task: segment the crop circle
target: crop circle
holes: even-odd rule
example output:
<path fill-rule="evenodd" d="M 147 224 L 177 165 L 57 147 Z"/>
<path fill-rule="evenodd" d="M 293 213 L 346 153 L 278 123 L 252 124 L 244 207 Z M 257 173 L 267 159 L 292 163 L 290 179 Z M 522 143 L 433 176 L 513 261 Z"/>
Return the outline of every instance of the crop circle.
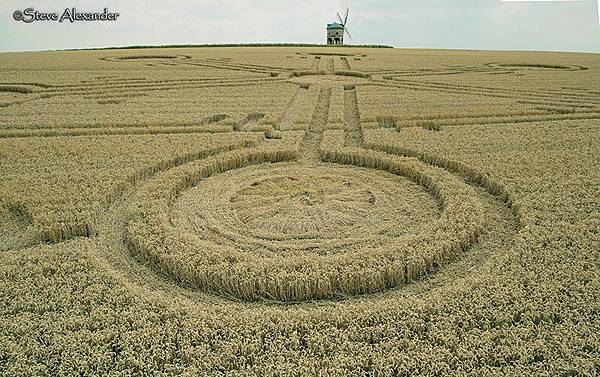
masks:
<path fill-rule="evenodd" d="M 339 71 L 330 73 L 326 73 L 318 71 L 308 71 L 304 72 L 293 72 L 292 76 L 289 80 L 290 82 L 303 85 L 308 85 L 315 84 L 329 86 L 349 84 L 356 84 L 370 81 L 371 77 L 367 74 L 361 72 L 351 71 Z"/>
<path fill-rule="evenodd" d="M 133 61 L 142 61 L 149 60 L 153 61 L 158 60 L 186 60 L 192 57 L 185 55 L 124 55 L 122 56 L 113 56 L 103 57 L 99 60 L 122 62 Z"/>
<path fill-rule="evenodd" d="M 443 170 L 417 161 L 364 150 L 352 150 L 327 157 L 328 161 L 349 166 L 322 164 L 307 168 L 300 163 L 273 164 L 296 159 L 289 151 L 249 149 L 242 151 L 229 152 L 171 170 L 151 181 L 138 192 L 127 212 L 126 237 L 131 249 L 148 259 L 163 271 L 190 286 L 243 300 L 265 299 L 292 302 L 371 293 L 406 284 L 422 277 L 448 261 L 475 241 L 484 225 L 483 209 L 471 187 Z M 376 179 L 363 186 L 357 178 L 331 180 L 328 169 L 360 170 L 362 174 L 373 174 L 369 170 L 409 179 L 429 192 L 441 209 L 438 217 L 404 234 L 394 234 L 394 230 L 404 228 L 400 218 L 379 219 L 381 225 L 368 227 L 378 198 L 391 198 L 390 192 L 384 195 Z M 273 208 L 280 213 L 279 219 L 292 224 L 288 229 L 280 224 L 273 237 L 263 236 L 270 224 L 261 223 L 257 216 L 239 227 L 240 217 L 251 213 L 248 204 L 254 190 L 272 190 L 272 203 L 282 191 L 273 186 L 292 176 L 295 169 L 300 169 L 296 175 L 306 174 L 301 169 L 313 169 L 313 187 L 300 183 L 293 183 L 292 195 Z M 192 219 L 186 230 L 172 215 L 172 207 L 181 197 L 186 204 L 186 191 L 220 176 L 236 169 L 245 184 L 239 185 L 229 179 L 220 179 L 222 190 L 215 190 L 203 202 L 213 207 Z M 333 203 L 340 200 L 329 188 L 347 184 L 357 209 L 346 222 L 334 218 L 343 211 L 332 211 Z M 288 221 L 298 214 L 289 210 L 319 204 L 322 210 L 330 210 L 302 227 L 300 221 Z M 329 237 L 321 236 L 311 225 L 323 223 L 336 230 Z M 260 180 L 251 179 L 244 181 L 246 174 L 252 175 L 262 168 Z M 316 215 L 317 211 L 303 211 L 300 216 L 304 219 Z M 269 205 L 257 205 L 257 211 L 270 209 Z"/>
<path fill-rule="evenodd" d="M 545 70 L 552 70 L 575 71 L 586 70 L 590 68 L 586 67 L 575 65 L 551 64 L 543 63 L 502 63 L 495 62 L 485 64 L 490 67 L 509 69 L 522 69 Z"/>
<path fill-rule="evenodd" d="M 439 216 L 439 205 L 425 189 L 404 177 L 377 170 L 331 164 L 316 165 L 296 163 L 281 163 L 256 165 L 226 172 L 206 178 L 185 192 L 175 201 L 170 216 L 170 221 L 184 232 L 196 234 L 201 237 L 257 252 L 273 251 L 277 253 L 307 251 L 323 254 L 339 252 L 341 248 L 380 244 L 388 238 L 417 232 Z"/>

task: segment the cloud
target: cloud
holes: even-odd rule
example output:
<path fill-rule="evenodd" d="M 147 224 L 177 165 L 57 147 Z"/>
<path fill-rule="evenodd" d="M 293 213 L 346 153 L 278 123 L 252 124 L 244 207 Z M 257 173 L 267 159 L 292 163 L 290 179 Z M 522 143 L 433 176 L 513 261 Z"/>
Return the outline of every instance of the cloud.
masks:
<path fill-rule="evenodd" d="M 121 14 L 117 22 L 82 22 L 73 24 L 49 22 L 26 24 L 12 20 L 12 11 L 25 8 L 22 0 L 3 0 L 0 10 L 0 51 L 14 51 L 116 46 L 143 44 L 229 43 L 269 42 L 324 43 L 325 24 L 334 20 L 336 11 L 342 11 L 347 5 L 350 9 L 349 27 L 355 43 L 391 44 L 400 47 L 425 47 L 448 48 L 560 50 L 600 51 L 600 28 L 597 22 L 597 10 L 594 2 L 547 3 L 506 3 L 499 0 L 339 0 L 335 1 L 305 0 L 290 2 L 271 0 L 233 0 L 229 1 L 205 0 L 124 1 L 106 0 L 67 1 L 43 0 L 35 2 L 35 8 L 42 11 L 62 12 L 64 8 L 74 6 L 81 10 L 100 11 L 106 7 Z"/>

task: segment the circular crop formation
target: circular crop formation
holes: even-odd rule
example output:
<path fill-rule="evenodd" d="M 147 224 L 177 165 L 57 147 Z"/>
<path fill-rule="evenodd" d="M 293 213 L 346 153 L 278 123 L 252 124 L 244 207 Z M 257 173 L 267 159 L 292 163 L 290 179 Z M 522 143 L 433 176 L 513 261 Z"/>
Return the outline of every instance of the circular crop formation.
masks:
<path fill-rule="evenodd" d="M 127 61 L 150 60 L 172 60 L 191 59 L 191 57 L 186 55 L 128 55 L 124 56 L 119 56 L 103 57 L 99 60 L 112 61 Z"/>
<path fill-rule="evenodd" d="M 299 250 L 321 255 L 338 253 L 349 247 L 381 244 L 388 238 L 416 232 L 438 217 L 438 204 L 425 189 L 406 178 L 377 170 L 340 166 L 332 164 L 316 165 L 293 163 L 261 164 L 217 174 L 200 181 L 196 186 L 186 191 L 175 201 L 170 217 L 171 222 L 185 232 L 198 235 L 201 239 L 209 239 L 266 255 L 296 255 Z"/>
<path fill-rule="evenodd" d="M 544 64 L 536 63 L 489 63 L 485 65 L 490 67 L 501 68 L 523 69 L 552 70 L 579 71 L 590 69 L 582 66 L 572 65 Z"/>
<path fill-rule="evenodd" d="M 240 151 L 227 152 L 172 169 L 151 180 L 138 191 L 126 211 L 126 240 L 132 250 L 175 279 L 191 287 L 249 301 L 266 299 L 287 302 L 332 298 L 371 293 L 406 284 L 419 279 L 449 261 L 475 241 L 484 225 L 484 210 L 473 188 L 444 170 L 413 159 L 360 149 L 346 149 L 326 155 L 327 163 L 313 164 L 298 162 L 295 152 L 277 149 L 253 148 Z"/>
<path fill-rule="evenodd" d="M 288 81 L 303 86 L 307 87 L 313 84 L 327 86 L 337 86 L 342 85 L 351 88 L 356 84 L 369 81 L 371 80 L 371 76 L 363 72 L 357 71 L 337 71 L 328 73 L 324 71 L 293 71 Z"/>
<path fill-rule="evenodd" d="M 314 84 L 338 85 L 347 84 L 353 84 L 361 82 L 365 82 L 370 80 L 370 76 L 362 73 L 353 71 L 353 72 L 338 71 L 334 73 L 328 74 L 316 72 L 295 72 L 289 80 L 290 82 L 307 85 Z"/>

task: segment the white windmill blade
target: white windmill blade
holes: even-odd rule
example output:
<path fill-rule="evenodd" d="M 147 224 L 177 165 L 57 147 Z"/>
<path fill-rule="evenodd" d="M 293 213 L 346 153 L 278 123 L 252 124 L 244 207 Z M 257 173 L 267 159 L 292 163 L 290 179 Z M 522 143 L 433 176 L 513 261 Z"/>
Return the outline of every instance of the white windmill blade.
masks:
<path fill-rule="evenodd" d="M 343 21 L 341 16 L 340 16 L 339 12 L 336 12 L 336 14 L 340 23 L 340 24 L 344 25 L 344 21 Z"/>
<path fill-rule="evenodd" d="M 344 18 L 343 25 L 346 25 L 349 13 L 349 8 L 346 8 L 345 16 Z"/>
<path fill-rule="evenodd" d="M 352 38 L 348 29 L 345 27 L 344 29 L 350 40 L 352 40 Z"/>

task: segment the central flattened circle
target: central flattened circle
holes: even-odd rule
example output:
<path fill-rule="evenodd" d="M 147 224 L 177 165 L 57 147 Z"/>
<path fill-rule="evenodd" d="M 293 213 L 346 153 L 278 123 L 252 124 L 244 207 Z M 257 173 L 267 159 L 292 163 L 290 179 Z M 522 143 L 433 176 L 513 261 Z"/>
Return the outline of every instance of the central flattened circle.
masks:
<path fill-rule="evenodd" d="M 345 227 L 354 225 L 367 215 L 375 203 L 375 197 L 369 188 L 352 180 L 325 174 L 311 174 L 307 176 L 292 173 L 264 179 L 242 189 L 230 200 L 234 212 L 238 220 L 249 228 L 270 230 L 293 236 L 301 236 L 309 234 L 333 232 Z"/>
<path fill-rule="evenodd" d="M 388 238 L 417 232 L 439 217 L 439 204 L 425 188 L 404 177 L 377 170 L 328 164 L 316 165 L 293 163 L 255 165 L 208 177 L 186 191 L 175 201 L 170 214 L 171 222 L 185 232 L 193 234 L 202 239 L 215 241 L 237 247 L 252 253 L 277 253 L 311 251 L 322 255 L 340 252 L 350 246 L 382 244 Z"/>

